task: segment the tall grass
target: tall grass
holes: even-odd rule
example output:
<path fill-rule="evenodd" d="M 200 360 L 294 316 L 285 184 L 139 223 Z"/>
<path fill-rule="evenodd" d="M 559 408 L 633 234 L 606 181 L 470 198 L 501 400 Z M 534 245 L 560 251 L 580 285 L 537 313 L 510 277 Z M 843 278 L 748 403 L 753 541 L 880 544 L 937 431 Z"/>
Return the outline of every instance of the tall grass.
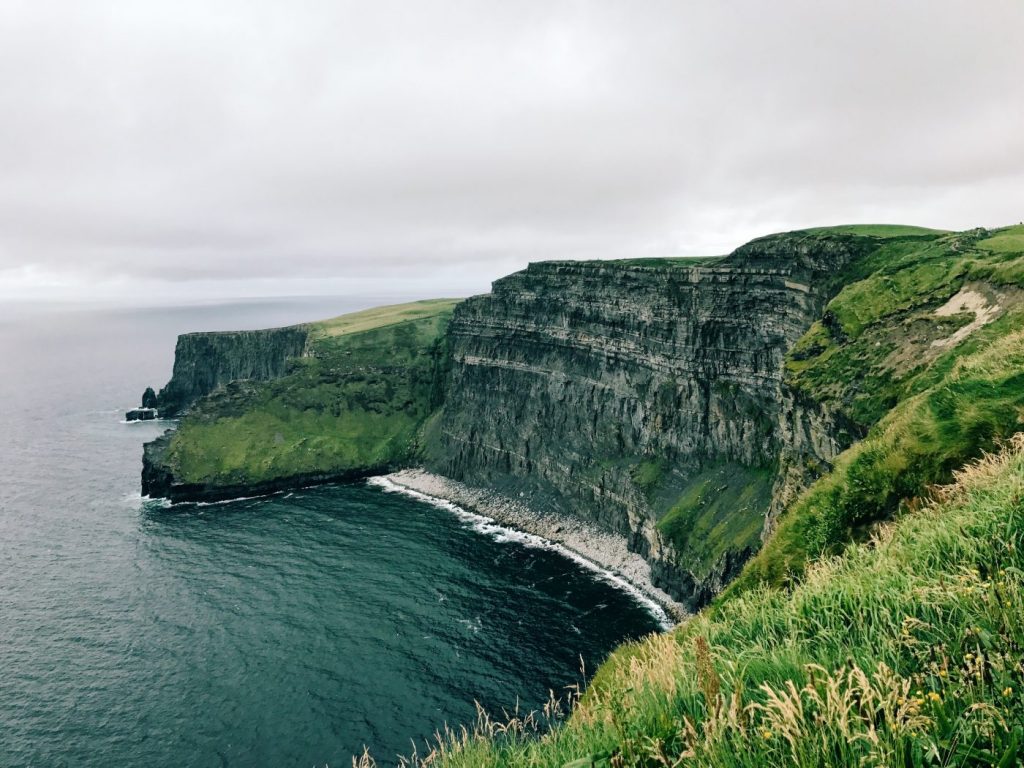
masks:
<path fill-rule="evenodd" d="M 583 697 L 571 691 L 566 722 L 553 704 L 540 714 L 498 723 L 482 714 L 475 727 L 441 734 L 431 753 L 406 760 L 407 765 L 453 768 L 603 766 L 607 768 L 699 766 L 1007 766 L 1018 765 L 1024 751 L 1024 437 L 1017 435 L 996 455 L 988 455 L 956 473 L 955 484 L 939 490 L 917 510 L 876 529 L 871 540 L 814 564 L 792 591 L 757 587 L 691 619 L 675 631 L 622 647 L 604 667 Z M 376 764 L 368 754 L 353 764 L 368 768 Z"/>
<path fill-rule="evenodd" d="M 1019 312 L 1003 318 L 1007 327 L 992 327 L 992 338 L 975 350 L 955 357 L 947 370 L 936 373 L 934 383 L 897 405 L 865 438 L 840 455 L 831 473 L 817 481 L 786 513 L 772 537 L 728 590 L 733 595 L 761 582 L 778 585 L 802 573 L 808 562 L 820 553 L 845 544 L 858 528 L 892 514 L 903 500 L 913 500 L 933 484 L 948 481 L 953 470 L 1024 426 L 1024 331 L 1007 329 L 1024 322 Z"/>

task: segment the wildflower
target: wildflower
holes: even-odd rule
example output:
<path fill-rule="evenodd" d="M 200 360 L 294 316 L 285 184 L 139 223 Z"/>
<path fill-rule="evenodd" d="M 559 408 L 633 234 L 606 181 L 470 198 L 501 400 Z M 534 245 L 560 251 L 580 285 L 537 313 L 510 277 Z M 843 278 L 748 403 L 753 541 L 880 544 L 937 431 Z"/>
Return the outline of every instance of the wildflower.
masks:
<path fill-rule="evenodd" d="M 774 735 L 772 731 L 768 729 L 764 729 L 761 731 L 761 735 L 764 740 L 768 740 L 772 739 Z"/>
<path fill-rule="evenodd" d="M 1002 694 L 1004 698 L 1008 698 L 1012 696 L 1013 692 L 1013 688 L 1008 686 L 1002 692 Z"/>
<path fill-rule="evenodd" d="M 939 677 L 943 678 L 947 678 L 947 673 L 945 669 L 941 669 L 938 673 Z"/>
<path fill-rule="evenodd" d="M 936 692 L 932 691 L 927 694 L 928 699 L 934 703 L 941 703 L 941 696 Z"/>

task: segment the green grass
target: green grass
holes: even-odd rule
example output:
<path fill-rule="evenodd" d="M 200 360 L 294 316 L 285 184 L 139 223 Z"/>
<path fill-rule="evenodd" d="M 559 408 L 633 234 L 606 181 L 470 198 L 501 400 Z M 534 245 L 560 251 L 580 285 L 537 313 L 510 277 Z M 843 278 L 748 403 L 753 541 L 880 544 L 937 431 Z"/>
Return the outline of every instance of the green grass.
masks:
<path fill-rule="evenodd" d="M 1002 253 L 1012 253 L 1017 254 L 1024 253 L 1024 224 L 996 230 L 992 236 L 980 241 L 977 247 L 990 251 Z"/>
<path fill-rule="evenodd" d="M 314 339 L 358 333 L 400 323 L 432 318 L 440 314 L 449 313 L 460 300 L 454 299 L 432 299 L 396 305 L 387 305 L 349 314 L 310 324 Z"/>
<path fill-rule="evenodd" d="M 829 305 L 829 309 L 838 322 L 842 332 L 851 337 L 856 337 L 870 324 L 887 317 L 944 300 L 955 293 L 970 267 L 966 260 L 938 245 L 914 251 L 912 260 L 905 257 L 895 264 L 890 264 L 874 273 L 870 278 L 853 283 L 842 290 Z M 890 247 L 875 256 L 892 257 L 894 261 L 899 254 L 896 248 Z"/>
<path fill-rule="evenodd" d="M 702 575 L 708 572 L 727 551 L 754 550 L 759 542 L 765 514 L 770 502 L 773 472 L 770 468 L 748 467 L 732 462 L 719 462 L 705 469 L 693 477 L 671 507 L 657 522 L 658 531 L 672 544 L 681 561 L 695 574 Z"/>
<path fill-rule="evenodd" d="M 963 287 L 978 262 L 973 252 L 954 251 L 955 236 L 922 240 L 888 242 L 849 267 L 844 286 L 828 305 L 821 321 L 814 324 L 790 352 L 786 363 L 787 384 L 802 396 L 838 412 L 858 437 L 912 390 L 913 382 L 938 355 L 932 342 L 949 336 L 972 317 L 937 317 L 933 311 Z"/>
<path fill-rule="evenodd" d="M 667 461 L 660 459 L 646 459 L 634 465 L 630 471 L 631 480 L 644 494 L 649 502 L 664 480 L 667 469 Z"/>
<path fill-rule="evenodd" d="M 948 233 L 948 230 L 942 230 L 906 225 L 876 224 L 859 224 L 857 225 L 842 225 L 826 227 L 811 228 L 803 231 L 817 234 L 821 233 L 844 234 L 882 238 L 896 238 L 926 236 L 931 236 Z"/>
<path fill-rule="evenodd" d="M 1024 436 L 1018 436 L 1003 452 L 970 467 L 934 501 L 878 531 L 873 541 L 851 547 L 840 557 L 818 563 L 791 593 L 760 587 L 691 619 L 673 632 L 622 646 L 599 671 L 588 691 L 534 715 L 496 723 L 483 715 L 473 729 L 446 732 L 434 753 L 415 762 L 440 768 L 523 768 L 691 766 L 741 768 L 781 765 L 814 768 L 826 766 L 1017 766 L 1024 749 Z"/>
<path fill-rule="evenodd" d="M 168 454 L 175 476 L 180 482 L 218 485 L 253 484 L 282 478 L 381 469 L 408 462 L 418 449 L 420 430 L 427 417 L 437 408 L 447 358 L 443 336 L 455 302 L 448 300 L 379 308 L 314 324 L 313 356 L 293 361 L 293 370 L 284 378 L 264 383 L 242 382 L 233 384 L 198 403 L 172 436 Z"/>
<path fill-rule="evenodd" d="M 988 329 L 977 339 L 939 361 L 926 382 L 933 383 L 901 402 L 876 425 L 865 438 L 840 455 L 831 473 L 817 481 L 784 515 L 776 531 L 727 592 L 724 600 L 759 583 L 782 585 L 801 575 L 811 558 L 843 545 L 867 524 L 892 515 L 902 503 L 912 503 L 933 484 L 948 480 L 955 468 L 993 446 L 997 440 L 1024 428 L 1024 331 L 1010 329 L 1024 327 L 1024 312 L 1013 313 Z"/>
<path fill-rule="evenodd" d="M 667 267 L 700 267 L 713 266 L 721 263 L 727 257 L 723 256 L 689 256 L 687 257 L 651 257 L 616 259 L 590 260 L 576 260 L 564 262 L 574 264 L 599 264 L 613 266 L 620 266 L 659 269 Z M 556 262 L 540 262 L 544 263 L 558 263 Z"/>

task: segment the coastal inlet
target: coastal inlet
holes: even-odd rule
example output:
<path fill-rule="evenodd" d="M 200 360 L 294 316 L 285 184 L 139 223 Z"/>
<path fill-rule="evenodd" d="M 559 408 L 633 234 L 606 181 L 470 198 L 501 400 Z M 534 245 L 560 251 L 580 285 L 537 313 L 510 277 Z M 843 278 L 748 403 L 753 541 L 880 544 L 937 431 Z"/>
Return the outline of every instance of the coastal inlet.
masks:
<path fill-rule="evenodd" d="M 138 476 L 140 445 L 164 432 L 167 421 L 123 422 L 124 408 L 148 382 L 167 378 L 175 336 L 202 327 L 256 327 L 320 317 L 361 306 L 335 299 L 126 311 L 27 313 L 0 324 L 0 352 L 9 365 L 0 381 L 0 464 L 5 470 L 0 493 L 0 765 L 261 767 L 347 765 L 365 743 L 385 763 L 445 725 L 475 720 L 475 698 L 490 710 L 539 708 L 549 693 L 580 681 L 581 656 L 589 675 L 618 642 L 658 631 L 660 624 L 634 597 L 558 553 L 481 532 L 449 511 L 361 483 L 232 502 L 173 505 L 139 498 Z"/>

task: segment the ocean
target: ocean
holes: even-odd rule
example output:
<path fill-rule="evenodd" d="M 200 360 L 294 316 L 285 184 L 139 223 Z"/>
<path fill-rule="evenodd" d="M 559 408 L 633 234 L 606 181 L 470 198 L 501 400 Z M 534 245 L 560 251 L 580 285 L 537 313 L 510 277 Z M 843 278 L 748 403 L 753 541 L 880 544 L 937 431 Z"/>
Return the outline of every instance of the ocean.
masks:
<path fill-rule="evenodd" d="M 265 498 L 171 506 L 139 496 L 142 444 L 169 427 L 165 422 L 125 424 L 122 411 L 138 403 L 143 388 L 168 381 L 177 333 L 198 330 L 259 328 L 318 319 L 390 301 L 385 299 L 316 298 L 129 309 L 14 305 L 0 310 L 0 766 L 344 766 L 366 745 L 384 766 L 425 743 L 438 728 L 474 722 L 477 701 L 490 712 L 534 710 L 588 673 L 620 642 L 655 631 L 659 622 L 643 603 L 566 556 L 444 508 L 365 483 L 308 489 Z"/>

